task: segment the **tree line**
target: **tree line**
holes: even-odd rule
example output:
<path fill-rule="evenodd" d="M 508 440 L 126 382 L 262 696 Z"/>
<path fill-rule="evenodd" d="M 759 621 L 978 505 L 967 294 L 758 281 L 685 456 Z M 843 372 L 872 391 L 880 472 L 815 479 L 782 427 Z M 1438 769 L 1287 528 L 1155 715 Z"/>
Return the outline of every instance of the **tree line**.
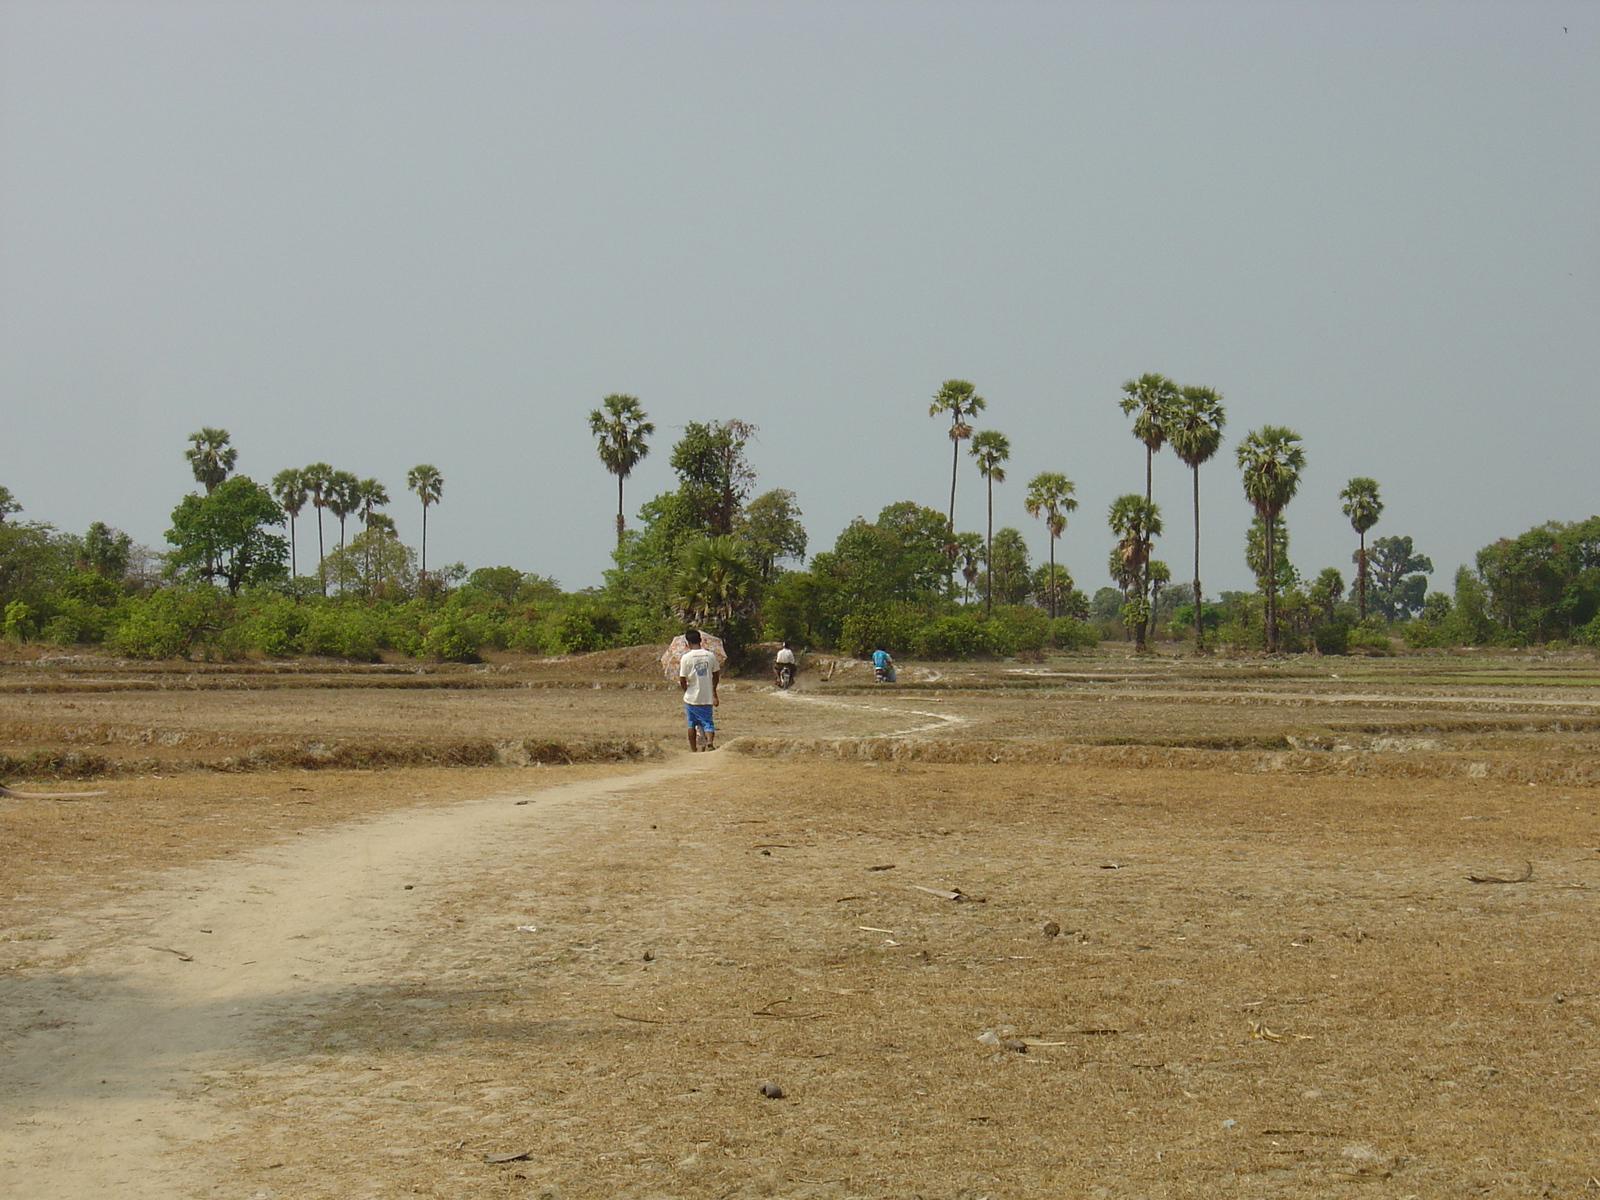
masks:
<path fill-rule="evenodd" d="M 104 521 L 75 536 L 20 517 L 22 504 L 0 485 L 0 635 L 13 642 L 98 645 L 133 656 L 329 654 L 366 659 L 389 653 L 467 660 L 493 648 L 558 653 L 662 641 L 685 622 L 719 631 L 736 654 L 762 638 L 858 653 L 881 646 L 907 656 L 948 657 L 1076 648 L 1123 636 L 1142 648 L 1158 637 L 1189 641 L 1196 649 L 1385 650 L 1396 633 L 1415 646 L 1600 642 L 1600 519 L 1545 525 L 1487 546 L 1456 576 L 1453 594 L 1426 589 L 1433 565 L 1404 535 L 1367 539 L 1385 511 L 1377 480 L 1357 475 L 1337 495 L 1356 542 L 1352 586 L 1334 566 L 1304 576 L 1292 565 L 1286 511 L 1298 492 L 1306 451 L 1293 429 L 1269 424 L 1248 432 L 1233 451 L 1244 494 L 1255 512 L 1243 549 L 1257 588 L 1205 598 L 1200 577 L 1199 470 L 1221 451 L 1226 416 L 1220 391 L 1148 373 L 1125 382 L 1117 399 L 1144 457 L 1145 490 L 1116 497 L 1107 510 L 1109 586 L 1080 590 L 1056 553 L 1079 501 L 1066 473 L 1046 470 L 1027 482 L 1022 507 L 1047 536 L 1046 561 L 1034 566 L 1021 530 L 994 521 L 1012 445 L 1000 430 L 975 428 L 988 403 L 969 380 L 945 380 L 926 407 L 930 417 L 947 419 L 952 468 L 946 512 L 904 499 L 841 529 L 831 547 L 812 554 L 796 492 L 780 487 L 761 490 L 747 452 L 760 430 L 737 418 L 688 423 L 669 453 L 676 486 L 640 504 L 631 529 L 624 487 L 657 432 L 638 397 L 613 393 L 587 415 L 601 465 L 617 479 L 614 561 L 602 587 L 566 593 L 555 580 L 509 566 L 427 568 L 427 522 L 445 487 L 437 468 L 420 463 L 405 476 L 423 516 L 420 555 L 399 539 L 383 483 L 321 462 L 277 472 L 266 486 L 235 472 L 238 453 L 225 429 L 199 429 L 182 454 L 198 487 L 175 506 L 164 552 L 147 549 Z M 1153 492 L 1156 461 L 1169 448 L 1191 476 L 1193 579 L 1180 584 L 1153 551 L 1165 528 Z M 954 517 L 964 449 L 986 492 L 983 531 L 958 530 Z M 316 520 L 316 563 L 301 575 L 300 518 Z M 337 522 L 337 543 L 329 541 L 325 517 Z"/>

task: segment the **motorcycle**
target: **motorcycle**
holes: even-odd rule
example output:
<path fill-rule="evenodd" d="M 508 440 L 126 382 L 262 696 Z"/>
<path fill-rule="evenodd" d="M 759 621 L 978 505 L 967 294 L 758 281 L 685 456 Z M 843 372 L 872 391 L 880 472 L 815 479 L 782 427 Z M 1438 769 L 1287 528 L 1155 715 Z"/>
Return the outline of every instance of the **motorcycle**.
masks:
<path fill-rule="evenodd" d="M 881 684 L 886 683 L 892 683 L 896 682 L 896 675 L 894 667 L 891 663 L 887 665 L 879 666 L 875 665 L 874 669 L 876 682 Z"/>
<path fill-rule="evenodd" d="M 775 679 L 777 687 L 781 690 L 786 690 L 792 685 L 794 678 L 794 664 L 784 663 L 777 666 Z"/>

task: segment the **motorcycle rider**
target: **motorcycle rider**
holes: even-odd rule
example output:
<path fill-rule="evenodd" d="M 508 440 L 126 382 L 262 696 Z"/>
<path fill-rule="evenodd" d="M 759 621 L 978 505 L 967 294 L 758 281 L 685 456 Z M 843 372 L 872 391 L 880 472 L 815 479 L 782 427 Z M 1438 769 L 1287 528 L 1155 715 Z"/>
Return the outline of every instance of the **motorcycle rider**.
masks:
<path fill-rule="evenodd" d="M 872 658 L 876 676 L 879 682 L 895 682 L 894 660 L 891 655 L 885 650 L 880 647 L 873 651 Z"/>
<path fill-rule="evenodd" d="M 776 655 L 774 665 L 775 682 L 781 687 L 783 683 L 782 676 L 787 666 L 791 683 L 797 672 L 797 664 L 796 657 L 790 645 L 789 641 L 785 640 Z"/>

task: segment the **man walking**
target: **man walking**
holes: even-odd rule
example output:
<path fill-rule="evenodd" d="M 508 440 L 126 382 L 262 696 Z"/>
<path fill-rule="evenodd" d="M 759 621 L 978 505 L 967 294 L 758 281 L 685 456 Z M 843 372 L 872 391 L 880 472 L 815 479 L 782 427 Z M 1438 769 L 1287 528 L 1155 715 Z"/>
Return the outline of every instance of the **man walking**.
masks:
<path fill-rule="evenodd" d="M 701 646 L 702 638 L 699 629 L 688 629 L 684 636 L 689 648 L 679 661 L 678 680 L 685 704 L 688 743 L 691 751 L 714 750 L 715 729 L 713 711 L 719 704 L 718 689 L 720 670 L 716 653 Z"/>

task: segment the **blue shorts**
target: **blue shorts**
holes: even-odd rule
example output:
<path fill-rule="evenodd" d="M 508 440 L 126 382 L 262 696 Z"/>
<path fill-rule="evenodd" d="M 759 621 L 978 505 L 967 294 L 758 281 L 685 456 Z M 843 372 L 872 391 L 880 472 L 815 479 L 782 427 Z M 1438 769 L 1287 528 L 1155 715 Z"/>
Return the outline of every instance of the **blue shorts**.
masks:
<path fill-rule="evenodd" d="M 688 728 L 715 732 L 713 717 L 713 706 L 708 704 L 702 705 L 685 704 Z"/>

